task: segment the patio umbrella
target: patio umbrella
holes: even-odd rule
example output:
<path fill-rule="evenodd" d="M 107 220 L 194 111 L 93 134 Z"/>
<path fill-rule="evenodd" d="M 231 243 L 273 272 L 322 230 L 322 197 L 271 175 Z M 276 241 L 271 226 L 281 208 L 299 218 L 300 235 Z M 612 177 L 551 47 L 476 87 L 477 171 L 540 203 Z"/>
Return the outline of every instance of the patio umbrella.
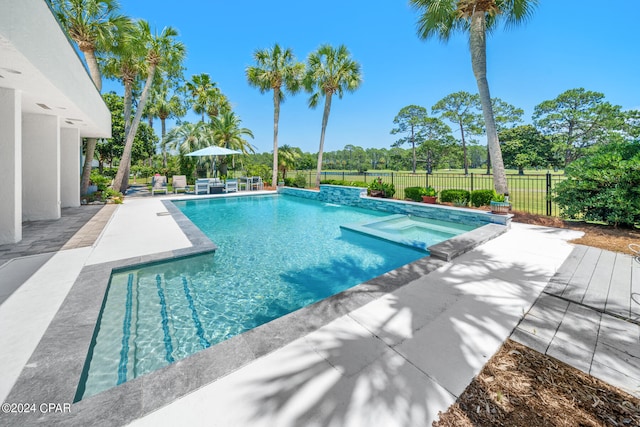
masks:
<path fill-rule="evenodd" d="M 242 154 L 242 151 L 232 150 L 224 147 L 216 146 L 211 146 L 186 154 L 186 156 L 200 157 L 201 156 L 215 156 L 237 154 Z M 214 177 L 216 172 L 215 165 L 215 159 L 213 165 L 213 175 Z"/>
<path fill-rule="evenodd" d="M 241 151 L 233 150 L 224 147 L 214 146 L 210 146 L 187 154 L 185 155 L 190 156 L 215 156 L 222 155 L 241 154 Z"/>

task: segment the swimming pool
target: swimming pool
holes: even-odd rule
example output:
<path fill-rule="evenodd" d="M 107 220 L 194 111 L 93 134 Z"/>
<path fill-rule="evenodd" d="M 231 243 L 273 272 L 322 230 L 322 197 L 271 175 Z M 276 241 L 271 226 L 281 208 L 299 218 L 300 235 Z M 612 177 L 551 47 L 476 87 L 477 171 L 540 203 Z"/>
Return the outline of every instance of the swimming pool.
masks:
<path fill-rule="evenodd" d="M 119 271 L 112 275 L 89 358 L 86 380 L 79 388 L 84 398 L 159 368 L 267 322 L 344 290 L 425 256 L 425 252 L 340 229 L 341 224 L 376 220 L 387 215 L 380 212 L 323 203 L 290 196 L 275 195 L 176 201 L 175 205 L 219 247 L 214 254 L 206 254 Z"/>

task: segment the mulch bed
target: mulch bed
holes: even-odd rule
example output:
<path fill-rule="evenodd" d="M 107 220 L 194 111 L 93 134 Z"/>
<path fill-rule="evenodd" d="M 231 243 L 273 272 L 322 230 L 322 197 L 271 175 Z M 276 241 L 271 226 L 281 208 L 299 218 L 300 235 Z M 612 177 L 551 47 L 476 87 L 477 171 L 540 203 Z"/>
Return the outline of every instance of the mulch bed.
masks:
<path fill-rule="evenodd" d="M 440 420 L 433 423 L 433 427 L 465 427 L 488 426 L 530 427 L 567 426 L 640 426 L 640 400 L 570 366 L 508 339 L 500 350 L 495 354 L 446 413 L 440 413 Z"/>

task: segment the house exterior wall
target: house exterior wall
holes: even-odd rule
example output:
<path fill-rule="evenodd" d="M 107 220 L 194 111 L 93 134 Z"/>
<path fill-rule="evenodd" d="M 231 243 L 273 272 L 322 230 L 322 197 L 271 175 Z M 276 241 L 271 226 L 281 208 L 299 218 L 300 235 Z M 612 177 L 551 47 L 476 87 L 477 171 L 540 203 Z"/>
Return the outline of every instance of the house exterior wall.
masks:
<path fill-rule="evenodd" d="M 21 99 L 19 91 L 0 87 L 0 216 L 0 244 L 7 244 L 19 242 L 22 238 L 22 150 Z"/>
<path fill-rule="evenodd" d="M 79 130 L 72 128 L 61 128 L 60 133 L 60 186 L 61 207 L 76 207 L 80 206 L 80 186 L 81 168 L 80 164 L 81 158 L 80 153 L 81 147 Z"/>
<path fill-rule="evenodd" d="M 24 114 L 22 120 L 22 146 L 23 150 L 22 187 L 22 199 L 23 221 L 60 219 L 60 136 L 59 119 L 55 116 L 32 114 Z"/>

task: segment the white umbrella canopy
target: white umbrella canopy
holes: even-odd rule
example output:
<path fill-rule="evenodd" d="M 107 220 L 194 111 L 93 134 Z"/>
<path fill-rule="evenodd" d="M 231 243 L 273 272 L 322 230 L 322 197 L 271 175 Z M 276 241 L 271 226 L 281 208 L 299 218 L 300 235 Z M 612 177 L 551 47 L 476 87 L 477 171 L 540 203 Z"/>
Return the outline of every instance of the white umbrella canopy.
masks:
<path fill-rule="evenodd" d="M 232 150 L 224 147 L 216 146 L 208 146 L 208 147 L 186 154 L 186 156 L 200 157 L 205 156 L 219 156 L 237 154 L 242 154 L 242 151 Z M 215 157 L 212 166 L 213 177 L 217 174 L 215 163 Z"/>
<path fill-rule="evenodd" d="M 210 146 L 187 154 L 185 156 L 210 156 L 225 155 L 238 154 L 242 154 L 242 151 L 232 150 L 224 147 L 214 146 Z"/>

